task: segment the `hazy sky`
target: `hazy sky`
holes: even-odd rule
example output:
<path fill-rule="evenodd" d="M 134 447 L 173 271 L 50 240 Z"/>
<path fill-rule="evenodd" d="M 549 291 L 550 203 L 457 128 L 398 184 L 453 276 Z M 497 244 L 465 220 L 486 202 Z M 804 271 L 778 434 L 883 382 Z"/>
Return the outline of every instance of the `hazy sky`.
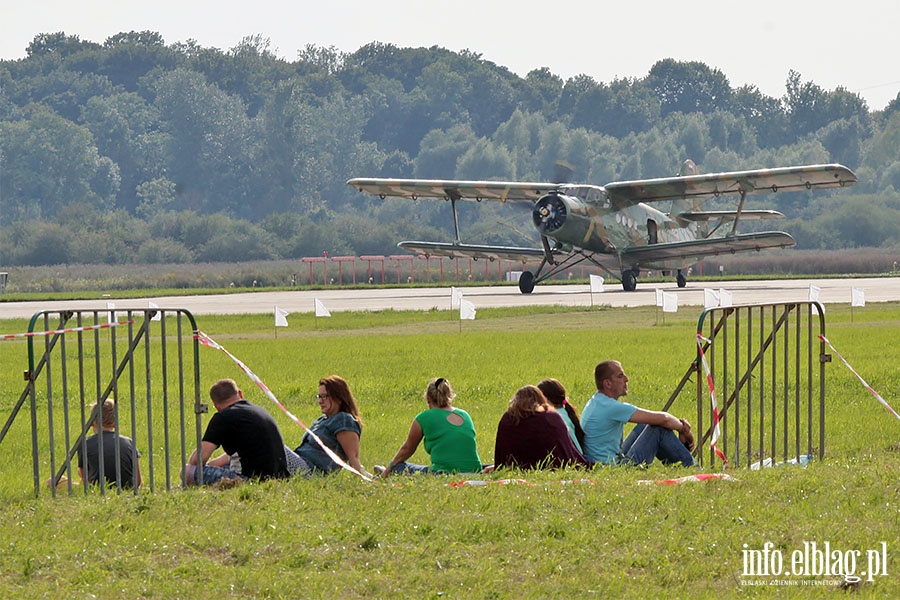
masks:
<path fill-rule="evenodd" d="M 900 0 L 841 2 L 833 0 L 786 0 L 665 2 L 658 0 L 620 2 L 549 0 L 374 0 L 316 1 L 157 0 L 142 2 L 119 0 L 40 0 L 33 2 L 5 0 L 0 17 L 0 58 L 21 58 L 35 34 L 61 32 L 99 43 L 119 31 L 158 31 L 168 44 L 191 39 L 203 46 L 230 50 L 245 36 L 259 34 L 271 41 L 270 50 L 290 61 L 308 43 L 351 52 L 374 40 L 406 47 L 441 46 L 451 50 L 467 49 L 522 76 L 534 68 L 546 67 L 564 79 L 582 73 L 604 83 L 618 77 L 644 77 L 655 62 L 664 58 L 700 61 L 725 73 L 733 87 L 752 83 L 769 96 L 782 97 L 791 68 L 828 91 L 840 86 L 863 96 L 871 109 L 881 109 L 900 93 L 900 45 L 897 41 L 900 22 Z"/>

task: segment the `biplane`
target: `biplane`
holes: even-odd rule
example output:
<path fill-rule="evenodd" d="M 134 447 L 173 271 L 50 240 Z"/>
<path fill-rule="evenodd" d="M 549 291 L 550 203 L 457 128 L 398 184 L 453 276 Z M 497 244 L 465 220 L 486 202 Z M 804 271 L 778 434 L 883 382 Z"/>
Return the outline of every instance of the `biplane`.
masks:
<path fill-rule="evenodd" d="M 455 234 L 452 242 L 402 241 L 398 247 L 422 255 L 540 263 L 534 271 L 523 270 L 518 282 L 521 293 L 531 293 L 537 284 L 586 261 L 620 281 L 625 291 L 634 291 L 642 269 L 675 273 L 678 288 L 687 285 L 686 268 L 704 257 L 793 246 L 795 241 L 786 231 L 738 232 L 741 221 L 784 218 L 782 213 L 772 210 L 745 210 L 746 195 L 847 187 L 858 182 L 855 173 L 841 164 L 825 164 L 705 174 L 698 174 L 694 162 L 687 160 L 677 176 L 610 183 L 604 186 L 562 183 L 360 178 L 350 179 L 346 184 L 380 198 L 438 199 L 450 202 Z M 540 237 L 541 247 L 520 247 L 471 244 L 461 242 L 457 205 L 459 201 L 486 201 L 531 205 L 532 221 Z M 738 202 L 735 210 L 703 210 L 705 199 L 734 196 Z M 669 200 L 668 213 L 653 206 Z"/>

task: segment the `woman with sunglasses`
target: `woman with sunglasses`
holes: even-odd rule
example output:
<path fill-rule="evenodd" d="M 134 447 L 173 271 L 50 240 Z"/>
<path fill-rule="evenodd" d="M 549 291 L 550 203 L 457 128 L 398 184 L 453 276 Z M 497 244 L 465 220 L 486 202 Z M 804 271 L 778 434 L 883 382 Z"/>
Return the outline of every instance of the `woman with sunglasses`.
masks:
<path fill-rule="evenodd" d="M 455 395 L 449 382 L 441 377 L 430 381 L 424 394 L 428 409 L 418 414 L 412 422 L 407 438 L 387 467 L 375 466 L 375 471 L 384 477 L 394 473 L 479 473 L 483 467 L 477 452 L 474 423 L 466 411 L 451 406 Z M 404 462 L 414 454 L 419 445 L 424 440 L 424 448 L 431 458 L 431 465 L 427 466 Z"/>
<path fill-rule="evenodd" d="M 316 396 L 322 415 L 315 420 L 309 428 L 324 444 L 344 461 L 363 475 L 367 473 L 359 460 L 360 441 L 362 421 L 355 400 L 346 381 L 336 374 L 320 379 Z M 301 443 L 294 451 L 295 456 L 288 455 L 288 468 L 291 474 L 310 475 L 314 473 L 326 474 L 334 472 L 342 468 L 307 432 L 303 437 Z"/>

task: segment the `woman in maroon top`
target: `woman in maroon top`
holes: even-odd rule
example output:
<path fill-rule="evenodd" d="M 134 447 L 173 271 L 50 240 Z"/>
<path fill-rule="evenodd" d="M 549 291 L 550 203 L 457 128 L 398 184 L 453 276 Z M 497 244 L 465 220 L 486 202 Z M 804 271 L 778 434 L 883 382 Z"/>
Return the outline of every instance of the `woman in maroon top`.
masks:
<path fill-rule="evenodd" d="M 593 463 L 589 460 L 575 447 L 564 421 L 552 407 L 540 389 L 531 384 L 518 390 L 510 401 L 508 409 L 499 422 L 496 436 L 494 460 L 497 468 L 505 466 L 525 469 L 538 468 L 557 468 L 569 466 L 581 466 L 590 467 Z"/>

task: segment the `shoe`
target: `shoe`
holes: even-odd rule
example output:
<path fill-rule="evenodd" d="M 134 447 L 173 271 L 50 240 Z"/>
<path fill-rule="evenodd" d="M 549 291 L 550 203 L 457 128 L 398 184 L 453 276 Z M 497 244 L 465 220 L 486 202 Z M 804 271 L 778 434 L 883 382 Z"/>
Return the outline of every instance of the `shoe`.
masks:
<path fill-rule="evenodd" d="M 387 470 L 385 466 L 379 465 L 374 465 L 373 470 L 380 476 L 382 476 L 385 472 Z"/>

